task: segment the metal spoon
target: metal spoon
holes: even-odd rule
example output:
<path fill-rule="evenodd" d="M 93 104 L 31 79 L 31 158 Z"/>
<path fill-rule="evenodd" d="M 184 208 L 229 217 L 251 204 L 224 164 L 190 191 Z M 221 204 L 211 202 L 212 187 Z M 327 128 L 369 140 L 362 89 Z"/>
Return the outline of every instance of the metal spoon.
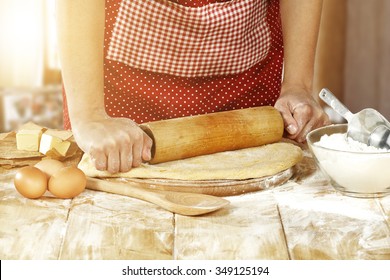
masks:
<path fill-rule="evenodd" d="M 348 121 L 348 127 L 347 136 L 357 141 L 379 148 L 389 148 L 390 123 L 377 111 L 371 108 L 367 108 L 355 114 L 351 113 L 348 108 L 337 99 L 328 89 L 325 88 L 320 91 L 319 97 L 339 114 Z"/>
<path fill-rule="evenodd" d="M 229 204 L 230 202 L 222 198 L 203 194 L 168 191 L 153 190 L 140 187 L 131 182 L 122 183 L 118 182 L 113 182 L 89 177 L 87 179 L 87 188 L 89 189 L 123 195 L 143 200 L 157 205 L 167 210 L 178 214 L 192 216 L 199 215 L 215 211 Z"/>
<path fill-rule="evenodd" d="M 371 134 L 368 145 L 381 148 L 390 149 L 390 130 L 388 126 L 384 125 L 377 126 Z"/>

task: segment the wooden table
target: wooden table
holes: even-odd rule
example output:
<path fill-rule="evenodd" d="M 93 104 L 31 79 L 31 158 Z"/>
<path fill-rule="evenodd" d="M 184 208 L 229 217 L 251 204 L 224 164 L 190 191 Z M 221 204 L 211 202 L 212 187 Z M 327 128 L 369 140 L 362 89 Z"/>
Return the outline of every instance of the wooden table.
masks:
<path fill-rule="evenodd" d="M 390 259 L 390 196 L 378 199 L 362 199 L 347 197 L 335 192 L 317 168 L 309 153 L 305 150 L 304 160 L 296 166 L 296 172 L 293 178 L 283 185 L 267 190 L 226 198 L 232 202 L 229 206 L 214 213 L 196 217 L 190 217 L 173 214 L 149 203 L 127 197 L 88 190 L 72 200 L 57 199 L 48 195 L 41 199 L 32 200 L 21 197 L 15 190 L 12 182 L 16 169 L 0 169 L 0 259 L 91 259 L 95 260 L 108 259 L 160 259 L 195 260 L 199 259 L 216 260 L 238 259 L 242 260 L 267 259 Z"/>

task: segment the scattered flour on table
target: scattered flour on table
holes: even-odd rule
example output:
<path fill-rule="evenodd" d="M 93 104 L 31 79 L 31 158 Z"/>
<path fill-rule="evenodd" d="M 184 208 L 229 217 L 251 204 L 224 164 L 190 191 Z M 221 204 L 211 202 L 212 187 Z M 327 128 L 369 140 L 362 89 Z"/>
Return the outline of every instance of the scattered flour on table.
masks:
<path fill-rule="evenodd" d="M 316 145 L 331 149 L 343 151 L 357 152 L 378 153 L 385 152 L 389 152 L 390 150 L 385 149 L 381 149 L 371 146 L 369 146 L 361 142 L 353 140 L 352 138 L 346 136 L 346 133 L 336 133 L 329 135 L 323 135 L 319 141 L 314 144 Z"/>

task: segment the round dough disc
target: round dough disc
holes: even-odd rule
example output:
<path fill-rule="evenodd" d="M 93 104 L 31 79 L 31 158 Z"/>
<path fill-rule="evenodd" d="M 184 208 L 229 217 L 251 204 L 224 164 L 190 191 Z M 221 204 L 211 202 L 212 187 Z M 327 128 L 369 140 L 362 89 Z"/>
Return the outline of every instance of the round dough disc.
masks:
<path fill-rule="evenodd" d="M 256 147 L 218 153 L 151 165 L 149 164 L 143 164 L 139 167 L 131 169 L 129 172 L 112 174 L 105 171 L 98 171 L 94 166 L 89 156 L 85 153 L 78 166 L 87 176 L 94 177 L 109 177 L 140 178 L 149 179 L 153 178 L 183 180 L 241 180 L 274 175 L 293 166 L 302 159 L 302 150 L 297 146 L 290 143 L 279 142 Z"/>

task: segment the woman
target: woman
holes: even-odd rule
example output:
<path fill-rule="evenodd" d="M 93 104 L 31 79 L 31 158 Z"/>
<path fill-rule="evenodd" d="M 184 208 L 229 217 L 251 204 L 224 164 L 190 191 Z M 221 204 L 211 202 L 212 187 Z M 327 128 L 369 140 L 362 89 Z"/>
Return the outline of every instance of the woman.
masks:
<path fill-rule="evenodd" d="M 66 128 L 70 127 L 70 119 L 75 138 L 81 149 L 90 154 L 97 169 L 112 172 L 125 172 L 145 161 L 150 160 L 151 140 L 136 124 L 142 122 L 257 106 L 272 105 L 279 110 L 284 120 L 286 132 L 290 138 L 302 143 L 310 130 L 329 123 L 329 119 L 311 95 L 315 52 L 322 2 L 318 0 L 144 0 L 58 0 L 57 9 L 60 57 L 66 94 L 64 119 Z"/>

